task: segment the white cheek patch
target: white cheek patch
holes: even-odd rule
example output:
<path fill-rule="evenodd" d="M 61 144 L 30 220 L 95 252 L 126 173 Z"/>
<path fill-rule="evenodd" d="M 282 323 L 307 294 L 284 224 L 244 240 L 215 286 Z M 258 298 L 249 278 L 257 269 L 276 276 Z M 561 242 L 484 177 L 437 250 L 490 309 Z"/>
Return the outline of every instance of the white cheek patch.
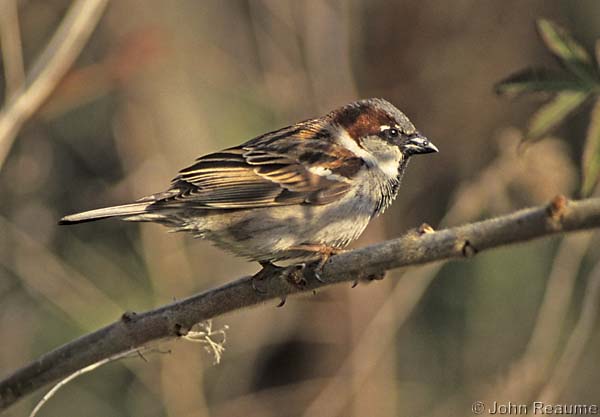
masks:
<path fill-rule="evenodd" d="M 399 151 L 397 155 L 392 155 L 384 160 L 380 161 L 379 168 L 387 177 L 392 178 L 396 178 L 398 175 L 399 166 L 402 159 L 402 155 Z"/>
<path fill-rule="evenodd" d="M 391 152 L 386 144 L 386 154 L 378 160 L 374 155 L 361 147 L 351 138 L 345 130 L 341 130 L 341 134 L 339 136 L 341 145 L 352 152 L 357 156 L 363 159 L 369 168 L 377 167 L 384 175 L 391 179 L 398 176 L 399 165 L 403 158 L 402 154 L 398 148 L 394 147 Z M 382 140 L 382 145 L 384 144 Z"/>
<path fill-rule="evenodd" d="M 354 139 L 352 139 L 344 129 L 341 129 L 339 136 L 338 134 L 340 144 L 360 158 L 362 158 L 369 167 L 373 167 L 377 165 L 377 159 L 370 153 L 364 149 L 360 147 Z"/>

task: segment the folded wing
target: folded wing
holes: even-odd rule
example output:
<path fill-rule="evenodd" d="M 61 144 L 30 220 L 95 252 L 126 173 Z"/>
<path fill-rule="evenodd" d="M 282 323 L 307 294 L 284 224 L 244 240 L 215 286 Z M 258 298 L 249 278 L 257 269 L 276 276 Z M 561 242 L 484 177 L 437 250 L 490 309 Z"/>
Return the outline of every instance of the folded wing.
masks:
<path fill-rule="evenodd" d="M 173 180 L 170 190 L 164 193 L 152 196 L 157 203 L 172 206 L 186 205 L 192 207 L 222 209 L 235 209 L 297 204 L 326 204 L 339 198 L 351 189 L 351 177 L 357 173 L 363 162 L 360 158 L 339 145 L 333 145 L 322 137 L 315 137 L 313 130 L 307 132 L 296 127 L 294 131 L 286 134 L 285 129 L 259 137 L 243 145 L 200 157 L 193 165 L 180 171 L 178 176 Z M 273 135 L 280 135 L 279 140 L 274 140 Z"/>

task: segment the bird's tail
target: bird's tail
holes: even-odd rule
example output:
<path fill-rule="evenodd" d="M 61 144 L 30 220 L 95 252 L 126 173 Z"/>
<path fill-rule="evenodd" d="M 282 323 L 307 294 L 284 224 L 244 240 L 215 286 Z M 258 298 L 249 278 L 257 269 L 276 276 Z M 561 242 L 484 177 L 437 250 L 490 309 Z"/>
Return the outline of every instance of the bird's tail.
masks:
<path fill-rule="evenodd" d="M 146 213 L 148 208 L 153 202 L 140 202 L 122 205 L 96 209 L 79 213 L 68 215 L 59 220 L 59 225 L 67 225 L 98 220 L 114 217 L 124 217 L 133 216 Z"/>

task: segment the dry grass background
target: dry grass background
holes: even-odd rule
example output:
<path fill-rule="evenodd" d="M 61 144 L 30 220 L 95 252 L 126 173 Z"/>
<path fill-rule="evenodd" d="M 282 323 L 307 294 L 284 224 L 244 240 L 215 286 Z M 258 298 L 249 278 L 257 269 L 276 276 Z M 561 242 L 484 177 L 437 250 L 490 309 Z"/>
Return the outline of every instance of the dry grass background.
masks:
<path fill-rule="evenodd" d="M 384 97 L 400 107 L 441 150 L 440 154 L 411 162 L 398 201 L 385 215 L 373 222 L 356 247 L 396 236 L 425 221 L 436 227 L 460 223 L 546 201 L 558 193 L 575 196 L 584 123 L 576 117 L 558 134 L 518 153 L 519 130 L 538 102 L 534 100 L 506 101 L 493 96 L 492 85 L 516 69 L 549 61 L 535 35 L 534 19 L 544 16 L 561 22 L 589 45 L 600 36 L 600 5 L 594 1 L 357 1 L 276 1 L 114 0 L 80 57 L 42 109 L 23 127 L 0 173 L 0 374 L 4 374 L 60 344 L 117 319 L 124 310 L 144 310 L 256 271 L 257 267 L 188 236 L 166 233 L 162 227 L 106 221 L 67 228 L 55 226 L 58 218 L 65 213 L 128 201 L 164 188 L 178 170 L 203 153 L 234 145 L 261 133 L 319 114 L 359 97 Z M 597 403 L 600 393 L 597 353 L 600 348 L 599 326 L 592 311 L 582 325 L 579 313 L 597 305 L 594 267 L 600 256 L 597 236 L 584 234 L 498 250 L 467 261 L 391 272 L 386 280 L 352 289 L 339 286 L 315 295 L 290 299 L 282 310 L 268 305 L 218 318 L 214 327 L 228 326 L 226 351 L 219 365 L 199 345 L 181 341 L 163 342 L 158 348 L 170 352 L 113 363 L 70 384 L 47 404 L 41 415 L 134 416 L 428 416 L 470 415 L 472 401 L 531 401 L 545 398 L 554 403 Z M 18 11 L 26 69 L 47 41 L 71 2 L 64 0 L 19 0 Z M 8 411 L 8 416 L 24 416 L 41 394 L 33 395 Z M 587 324 L 582 339 L 569 339 L 574 327 Z M 572 342 L 581 349 L 564 350 Z"/>

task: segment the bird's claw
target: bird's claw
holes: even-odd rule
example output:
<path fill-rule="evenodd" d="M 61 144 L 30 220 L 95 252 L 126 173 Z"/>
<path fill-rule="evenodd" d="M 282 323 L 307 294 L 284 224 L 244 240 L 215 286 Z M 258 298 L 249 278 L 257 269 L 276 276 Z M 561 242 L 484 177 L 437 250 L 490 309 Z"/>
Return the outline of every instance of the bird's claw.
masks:
<path fill-rule="evenodd" d="M 323 267 L 321 266 L 320 268 L 316 268 L 314 271 L 314 276 L 317 281 L 321 283 L 326 283 L 326 282 L 323 278 L 322 280 L 321 274 Z"/>

